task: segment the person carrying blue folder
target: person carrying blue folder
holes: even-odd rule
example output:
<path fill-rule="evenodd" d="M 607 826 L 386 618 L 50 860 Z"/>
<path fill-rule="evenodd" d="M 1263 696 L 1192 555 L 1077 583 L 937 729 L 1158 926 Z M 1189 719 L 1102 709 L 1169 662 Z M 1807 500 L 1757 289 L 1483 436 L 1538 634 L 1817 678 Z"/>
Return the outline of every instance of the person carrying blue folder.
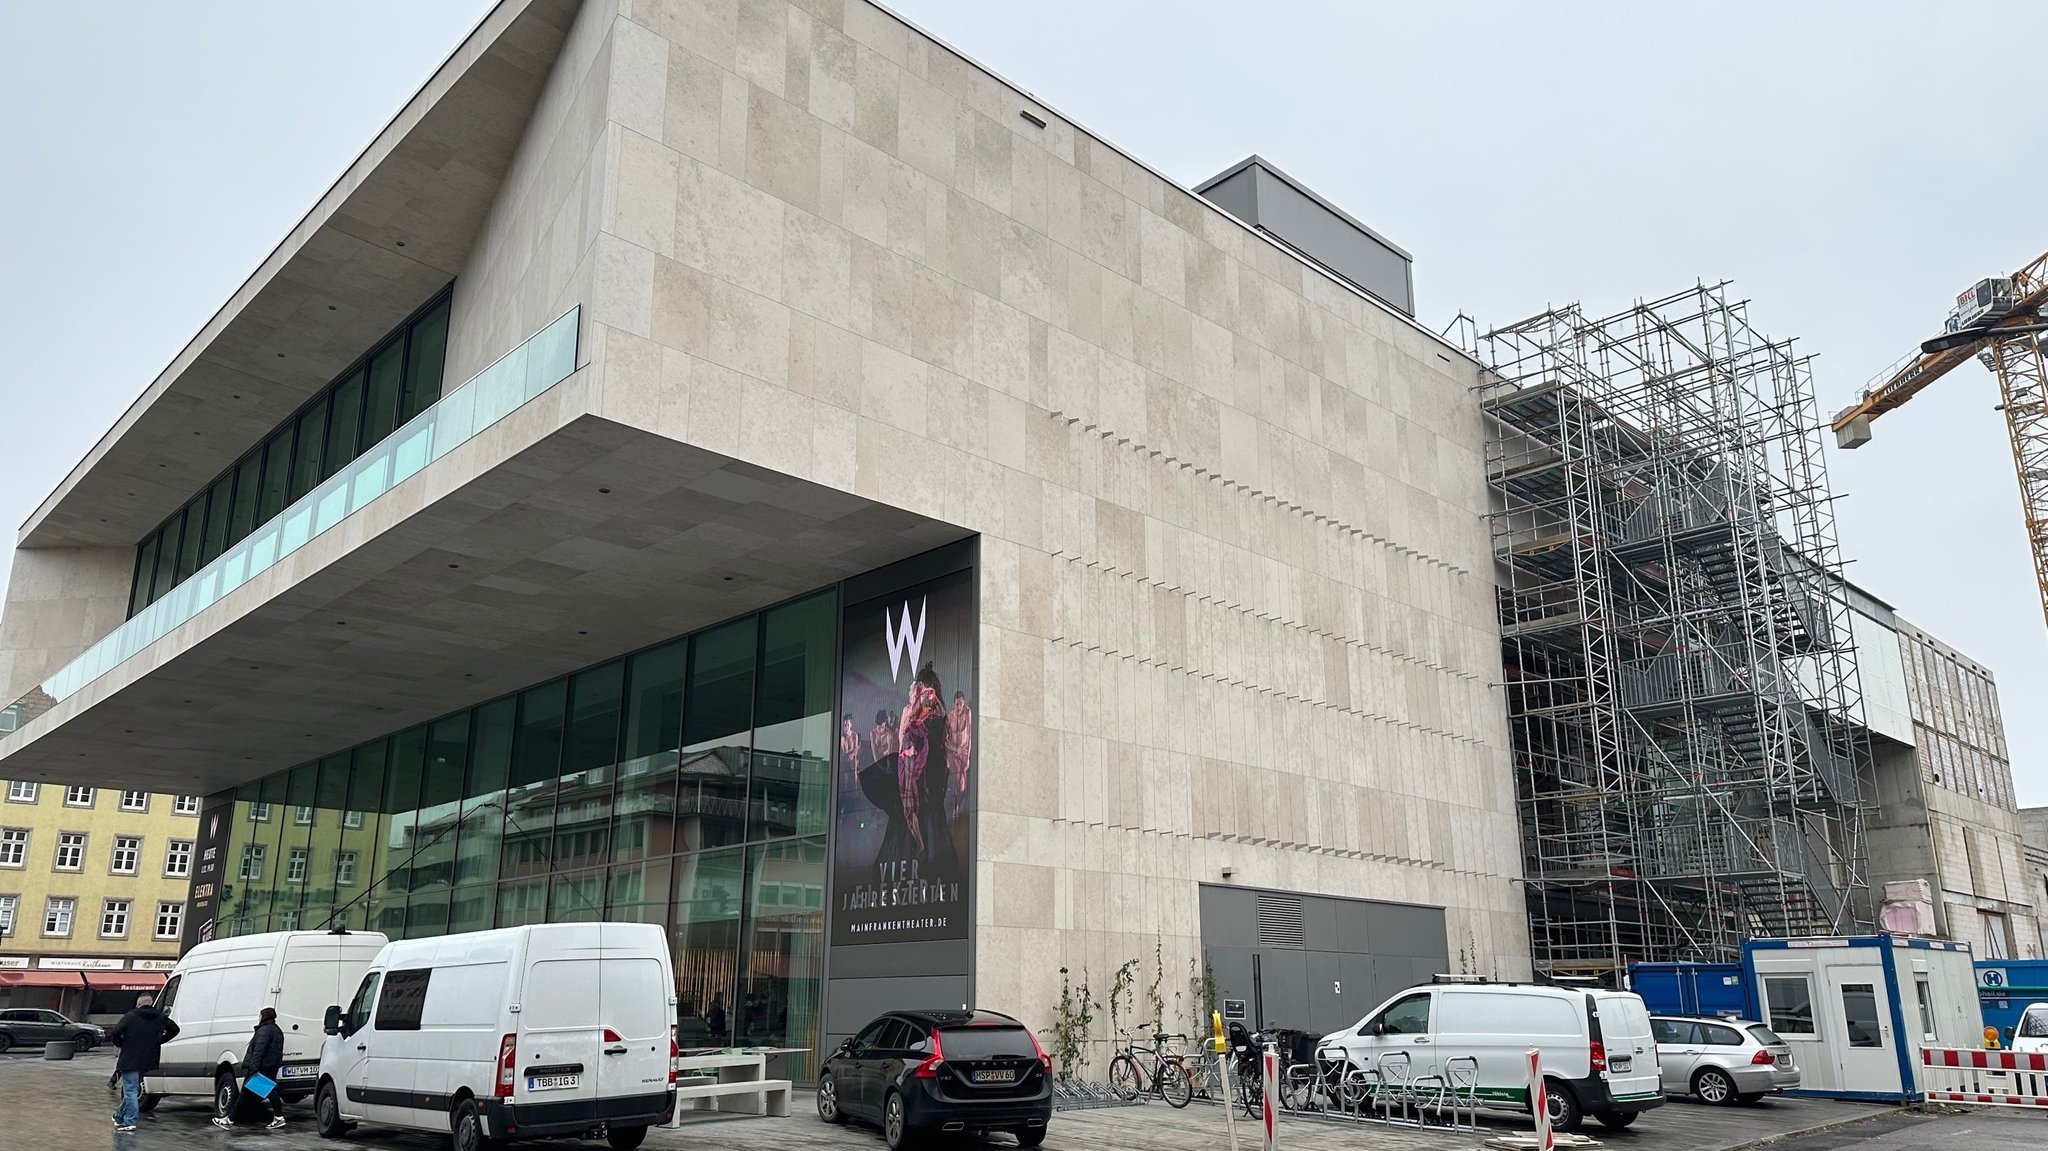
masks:
<path fill-rule="evenodd" d="M 249 1098 L 261 1098 L 267 1106 L 270 1117 L 267 1126 L 271 1130 L 284 1127 L 283 1102 L 276 1085 L 282 1071 L 284 1040 L 281 1028 L 277 1025 L 275 1008 L 265 1006 L 262 1010 L 240 1068 L 245 1078 L 226 1114 L 215 1118 L 214 1124 L 224 1129 L 236 1127 L 234 1116 L 246 1107 L 254 1107 Z"/>

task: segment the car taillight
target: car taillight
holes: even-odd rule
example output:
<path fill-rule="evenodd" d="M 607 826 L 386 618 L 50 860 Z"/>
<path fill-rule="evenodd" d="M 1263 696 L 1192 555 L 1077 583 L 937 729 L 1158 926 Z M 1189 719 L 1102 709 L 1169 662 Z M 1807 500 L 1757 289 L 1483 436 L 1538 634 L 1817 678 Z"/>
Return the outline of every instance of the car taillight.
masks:
<path fill-rule="evenodd" d="M 498 1075 L 494 1094 L 500 1098 L 512 1096 L 515 1077 L 516 1041 L 514 1034 L 507 1034 L 502 1037 L 498 1065 Z"/>
<path fill-rule="evenodd" d="M 1768 1050 L 1760 1049 L 1752 1055 L 1751 1064 L 1756 1065 L 1770 1065 L 1776 1062 L 1775 1054 Z"/>
<path fill-rule="evenodd" d="M 1052 1073 L 1052 1061 L 1032 1032 L 1027 1027 L 1026 1032 L 1032 1043 L 1035 1052 L 1044 1070 L 1049 1077 Z"/>
<path fill-rule="evenodd" d="M 931 1053 L 919 1062 L 912 1073 L 915 1078 L 936 1078 L 940 1064 L 945 1060 L 938 1030 L 930 1031 Z"/>
<path fill-rule="evenodd" d="M 676 1063 L 680 1055 L 680 1048 L 676 1028 L 672 1026 L 671 1031 L 670 1058 L 668 1074 L 668 1085 L 674 1087 L 677 1079 Z"/>
<path fill-rule="evenodd" d="M 1599 1040 L 1590 1041 L 1589 1050 L 1591 1071 L 1594 1075 L 1607 1071 L 1607 1060 L 1603 1042 Z"/>

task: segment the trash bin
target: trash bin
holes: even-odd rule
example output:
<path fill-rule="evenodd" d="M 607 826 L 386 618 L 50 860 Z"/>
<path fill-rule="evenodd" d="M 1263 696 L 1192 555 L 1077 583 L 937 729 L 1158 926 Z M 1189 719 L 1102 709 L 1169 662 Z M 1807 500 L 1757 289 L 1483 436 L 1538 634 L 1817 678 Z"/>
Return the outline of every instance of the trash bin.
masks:
<path fill-rule="evenodd" d="M 73 1059 L 75 1052 L 75 1042 L 71 1040 L 50 1041 L 44 1045 L 44 1059 L 52 1061 L 67 1061 Z"/>

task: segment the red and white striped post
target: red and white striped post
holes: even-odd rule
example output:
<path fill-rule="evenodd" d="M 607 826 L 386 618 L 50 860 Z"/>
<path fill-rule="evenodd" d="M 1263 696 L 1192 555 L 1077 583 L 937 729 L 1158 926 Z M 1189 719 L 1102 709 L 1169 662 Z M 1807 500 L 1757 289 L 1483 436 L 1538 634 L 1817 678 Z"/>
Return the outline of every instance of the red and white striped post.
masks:
<path fill-rule="evenodd" d="M 1538 1151 L 1553 1151 L 1555 1145 L 1547 1099 L 1545 1083 L 1541 1068 L 1541 1054 L 1539 1049 L 1529 1049 L 1526 1056 L 1529 1079 L 1529 1097 L 1535 1123 L 1535 1135 Z"/>
<path fill-rule="evenodd" d="M 1277 1109 L 1276 1099 L 1279 1091 L 1279 1076 L 1278 1053 L 1272 1044 L 1268 1042 L 1262 1053 L 1262 1119 L 1264 1135 L 1264 1151 L 1277 1151 L 1276 1113 Z"/>

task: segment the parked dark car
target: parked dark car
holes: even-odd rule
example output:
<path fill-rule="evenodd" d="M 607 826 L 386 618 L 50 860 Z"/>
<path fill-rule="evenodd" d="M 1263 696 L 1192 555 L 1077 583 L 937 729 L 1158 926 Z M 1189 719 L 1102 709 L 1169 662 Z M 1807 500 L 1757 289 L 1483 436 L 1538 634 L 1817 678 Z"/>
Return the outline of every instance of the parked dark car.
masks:
<path fill-rule="evenodd" d="M 874 1020 L 829 1056 L 820 1071 L 816 1096 L 819 1118 L 830 1123 L 861 1120 L 878 1124 L 891 1151 L 915 1145 L 928 1133 L 1010 1131 L 1025 1148 L 1043 1143 L 1052 1111 L 1051 1061 L 1028 1028 L 1012 1017 L 992 1011 L 893 1011 Z"/>
<path fill-rule="evenodd" d="M 74 1021 L 53 1010 L 28 1008 L 0 1009 L 0 1053 L 12 1046 L 38 1046 L 53 1041 L 72 1040 L 80 1051 L 87 1050 L 105 1041 L 105 1029 L 97 1025 Z"/>

